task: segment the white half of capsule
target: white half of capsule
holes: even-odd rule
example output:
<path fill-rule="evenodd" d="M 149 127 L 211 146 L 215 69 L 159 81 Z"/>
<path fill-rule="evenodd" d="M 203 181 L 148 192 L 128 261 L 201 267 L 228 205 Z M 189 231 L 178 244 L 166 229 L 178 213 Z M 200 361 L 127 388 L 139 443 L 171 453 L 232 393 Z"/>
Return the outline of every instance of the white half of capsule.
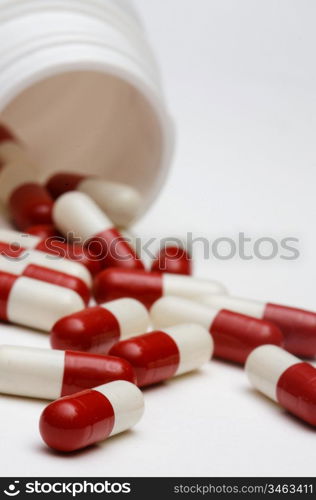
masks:
<path fill-rule="evenodd" d="M 137 216 L 140 211 L 142 204 L 142 198 L 137 190 L 125 184 L 111 182 L 98 178 L 91 177 L 85 179 L 78 184 L 77 190 L 91 197 L 97 204 L 109 217 L 115 225 L 124 227 L 129 225 Z"/>
<path fill-rule="evenodd" d="M 279 379 L 284 372 L 293 365 L 301 362 L 301 360 L 279 347 L 272 345 L 265 345 L 254 349 L 248 357 L 245 366 L 246 373 L 251 384 L 259 391 L 268 397 L 277 402 L 277 387 Z"/>
<path fill-rule="evenodd" d="M 31 249 L 35 248 L 42 240 L 41 238 L 36 236 L 25 233 L 23 233 L 9 229 L 4 229 L 0 228 L 0 241 L 9 245 L 16 245 L 20 247 L 20 248 Z"/>
<path fill-rule="evenodd" d="M 86 307 L 82 299 L 77 293 L 70 289 L 65 288 L 49 283 L 22 276 L 17 278 L 12 287 L 9 296 L 7 304 L 7 315 L 10 322 L 45 331 L 50 331 L 54 324 L 61 318 L 79 311 Z"/>
<path fill-rule="evenodd" d="M 90 289 L 92 285 L 92 278 L 88 270 L 84 266 L 77 262 L 70 261 L 62 258 L 59 256 L 55 256 L 34 250 L 27 250 L 15 258 L 0 255 L 0 271 L 7 272 L 16 275 L 22 275 L 27 267 L 30 265 L 34 265 L 52 270 L 58 273 L 63 273 L 82 280 Z"/>
<path fill-rule="evenodd" d="M 207 362 L 209 362 L 212 357 L 214 348 L 213 340 L 209 332 L 203 327 L 200 324 L 183 324 L 168 328 L 164 328 L 163 332 L 169 335 L 173 339 L 177 346 L 179 353 L 180 361 L 175 375 L 180 375 L 197 369 Z"/>
<path fill-rule="evenodd" d="M 80 238 L 82 243 L 99 234 L 114 227 L 113 223 L 95 202 L 86 194 L 75 191 L 71 191 L 62 195 L 55 201 L 53 209 L 53 219 L 56 226 L 65 236 L 71 235 L 76 238 Z"/>
<path fill-rule="evenodd" d="M 100 306 L 111 312 L 115 317 L 118 322 L 120 329 L 120 340 L 123 340 L 132 336 L 146 333 L 149 327 L 150 320 L 148 311 L 142 303 L 134 299 L 126 298 L 119 299 L 102 304 Z"/>
<path fill-rule="evenodd" d="M 57 350 L 36 348 L 17 346 L 10 346 L 2 345 L 0 348 L 0 392 L 4 394 L 16 395 L 20 396 L 53 400 L 61 396 L 64 372 L 65 360 L 65 352 Z"/>
<path fill-rule="evenodd" d="M 0 170 L 0 200 L 6 205 L 12 193 L 19 187 L 25 184 L 31 183 L 38 182 L 37 178 L 37 174 L 32 166 L 27 164 L 22 160 L 17 161 L 12 161 L 4 165 Z"/>
<path fill-rule="evenodd" d="M 154 303 L 150 311 L 150 315 L 151 321 L 155 328 L 162 328 L 175 325 L 182 323 L 191 322 L 199 324 L 203 326 L 209 331 L 214 320 L 218 314 L 219 310 L 208 307 L 188 299 L 178 297 L 168 296 L 160 299 Z"/>
<path fill-rule="evenodd" d="M 185 276 L 167 273 L 164 273 L 162 278 L 163 286 L 163 295 L 180 296 L 180 297 L 193 298 L 203 295 L 218 294 L 223 294 L 228 293 L 224 286 L 220 283 L 216 281 L 206 280 L 202 279 L 194 278 L 190 276 Z"/>
<path fill-rule="evenodd" d="M 107 398 L 113 407 L 115 418 L 114 426 L 110 435 L 114 435 L 122 432 L 134 426 L 141 418 L 144 412 L 144 400 L 143 395 L 136 385 L 126 381 L 114 381 L 92 390 L 98 391 Z"/>
<path fill-rule="evenodd" d="M 235 312 L 257 318 L 258 319 L 263 319 L 266 305 L 266 303 L 258 301 L 234 297 L 227 295 L 219 295 L 215 294 L 213 295 L 202 295 L 194 299 L 203 304 L 217 308 L 231 310 L 229 311 Z"/>

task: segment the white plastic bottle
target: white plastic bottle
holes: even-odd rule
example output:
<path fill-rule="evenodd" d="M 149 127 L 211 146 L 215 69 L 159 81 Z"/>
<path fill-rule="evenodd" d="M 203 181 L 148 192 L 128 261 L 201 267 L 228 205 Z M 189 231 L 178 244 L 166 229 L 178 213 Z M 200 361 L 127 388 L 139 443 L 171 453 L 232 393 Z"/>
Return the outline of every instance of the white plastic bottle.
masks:
<path fill-rule="evenodd" d="M 143 213 L 158 193 L 168 171 L 173 145 L 173 126 L 167 111 L 161 86 L 159 72 L 142 24 L 129 0 L 0 0 L 0 121 L 11 127 L 13 131 L 25 141 L 40 168 L 39 177 L 43 182 L 54 172 L 72 172 L 102 176 L 110 181 L 125 183 L 139 190 L 143 198 Z"/>

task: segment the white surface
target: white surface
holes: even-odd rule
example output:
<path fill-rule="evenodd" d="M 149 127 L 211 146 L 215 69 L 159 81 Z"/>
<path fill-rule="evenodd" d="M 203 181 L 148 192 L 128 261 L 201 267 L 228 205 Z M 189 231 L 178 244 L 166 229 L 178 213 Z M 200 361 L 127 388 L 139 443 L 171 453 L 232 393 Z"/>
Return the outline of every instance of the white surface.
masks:
<path fill-rule="evenodd" d="M 228 295 L 206 295 L 195 298 L 196 300 L 202 304 L 222 309 L 227 309 L 231 311 L 247 315 L 254 317 L 262 320 L 266 306 L 266 303 L 237 297 L 233 297 Z"/>
<path fill-rule="evenodd" d="M 55 224 L 59 231 L 65 235 L 71 234 L 76 238 L 81 238 L 78 242 L 82 244 L 94 236 L 109 229 L 113 228 L 113 224 L 104 213 L 88 195 L 75 191 L 71 191 L 60 196 L 56 201 L 53 208 L 53 219 Z"/>
<path fill-rule="evenodd" d="M 155 302 L 150 311 L 151 320 L 155 328 L 161 328 L 187 322 L 202 324 L 207 330 L 210 330 L 211 326 L 219 311 L 217 310 L 196 302 L 178 297 L 164 297 Z"/>
<path fill-rule="evenodd" d="M 52 400 L 56 399 L 61 396 L 64 372 L 65 352 L 56 350 L 13 346 L 0 346 L 0 392 L 7 394 Z"/>
<path fill-rule="evenodd" d="M 208 294 L 217 293 L 215 294 L 225 293 L 225 289 L 222 284 L 212 280 L 206 280 L 197 278 L 193 278 L 190 276 L 183 276 L 167 273 L 163 273 L 163 295 L 176 295 L 185 297 L 189 298 L 201 295 L 202 294 Z"/>
<path fill-rule="evenodd" d="M 179 353 L 179 365 L 175 374 L 176 375 L 180 375 L 197 369 L 207 362 L 209 362 L 213 354 L 213 340 L 209 332 L 203 327 L 197 324 L 182 324 L 177 326 L 169 328 L 165 328 L 163 331 L 171 337 L 177 345 Z"/>
<path fill-rule="evenodd" d="M 123 298 L 103 304 L 102 306 L 113 314 L 117 320 L 120 328 L 120 340 L 123 340 L 134 335 L 146 333 L 149 326 L 149 315 L 147 310 L 143 305 L 143 304 L 136 300 L 127 298 Z"/>
<path fill-rule="evenodd" d="M 167 185 L 158 202 L 134 230 L 142 236 L 182 236 L 189 230 L 196 236 L 205 235 L 212 240 L 224 235 L 236 239 L 240 230 L 252 238 L 270 235 L 278 239 L 288 235 L 300 238 L 300 258 L 294 262 L 278 259 L 270 261 L 201 259 L 197 245 L 195 271 L 200 278 L 209 277 L 223 282 L 234 295 L 315 309 L 315 254 L 316 114 L 315 17 L 316 5 L 313 0 L 181 0 L 169 0 L 167 5 L 158 0 L 134 0 L 141 10 L 151 39 L 158 52 L 179 135 L 178 147 L 173 170 Z M 315 431 L 251 388 L 241 367 L 214 360 L 201 370 L 144 390 L 146 410 L 142 420 L 134 430 L 108 440 L 104 444 L 70 456 L 55 455 L 44 446 L 39 437 L 38 420 L 45 403 L 3 396 L 0 400 L 1 421 L 0 434 L 1 449 L 1 471 L 2 475 L 69 476 L 179 475 L 184 476 L 315 476 L 314 446 Z M 1 342 L 48 347 L 47 335 L 2 326 Z"/>
<path fill-rule="evenodd" d="M 291 354 L 276 346 L 270 345 L 257 347 L 248 357 L 245 367 L 246 372 L 250 382 L 256 389 L 277 402 L 277 397 L 276 390 L 279 379 L 286 370 L 293 365 L 301 362 L 301 360 Z"/>
<path fill-rule="evenodd" d="M 63 317 L 79 311 L 85 307 L 83 300 L 77 293 L 72 290 L 49 283 L 44 282 L 21 276 L 16 279 L 10 291 L 7 306 L 7 316 L 11 322 L 21 325 L 49 332 L 57 321 Z"/>
<path fill-rule="evenodd" d="M 111 434 L 113 436 L 133 427 L 141 418 L 144 412 L 144 400 L 142 392 L 133 384 L 126 381 L 119 380 L 104 385 L 97 388 L 97 390 L 107 398 L 113 407 L 115 419 L 113 428 Z"/>

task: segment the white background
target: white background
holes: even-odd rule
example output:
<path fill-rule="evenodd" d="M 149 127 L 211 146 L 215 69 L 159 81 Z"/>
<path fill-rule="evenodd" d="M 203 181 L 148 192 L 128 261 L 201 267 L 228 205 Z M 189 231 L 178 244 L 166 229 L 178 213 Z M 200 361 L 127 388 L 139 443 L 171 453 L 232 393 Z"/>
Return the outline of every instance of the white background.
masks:
<path fill-rule="evenodd" d="M 196 259 L 196 274 L 202 277 L 210 276 L 224 282 L 233 294 L 315 309 L 315 224 L 316 114 L 315 23 L 316 3 L 312 0 L 156 0 L 134 0 L 140 10 L 162 66 L 166 90 L 178 132 L 178 146 L 169 180 L 157 203 L 134 230 L 141 235 L 184 235 L 188 231 L 214 239 L 225 236 L 235 239 L 241 231 L 254 240 L 268 235 L 278 241 L 289 236 L 299 238 L 300 258 L 294 262 L 276 258 L 272 261 L 244 261 L 237 257 L 228 261 Z M 38 433 L 38 417 L 45 404 L 41 401 L 25 400 L 13 397 L 1 397 L 1 475 L 68 476 L 148 476 L 153 475 L 206 476 L 306 476 L 315 474 L 314 431 L 251 389 L 241 367 L 214 360 L 201 371 L 145 391 L 146 411 L 143 421 L 132 431 L 84 451 L 67 456 L 57 455 L 44 447 Z M 48 346 L 47 336 L 1 326 L 1 342 Z"/>

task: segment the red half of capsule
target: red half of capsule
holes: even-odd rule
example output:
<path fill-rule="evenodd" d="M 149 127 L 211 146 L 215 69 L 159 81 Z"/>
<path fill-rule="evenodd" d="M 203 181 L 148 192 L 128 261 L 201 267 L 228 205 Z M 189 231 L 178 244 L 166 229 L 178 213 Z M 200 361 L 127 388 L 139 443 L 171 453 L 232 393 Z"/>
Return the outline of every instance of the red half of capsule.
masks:
<path fill-rule="evenodd" d="M 192 275 L 192 259 L 188 252 L 184 249 L 180 247 L 172 246 L 161 249 L 157 257 L 153 262 L 151 268 L 151 272 L 164 272 L 174 274 L 188 275 Z"/>
<path fill-rule="evenodd" d="M 56 322 L 52 330 L 50 339 L 52 348 L 64 350 L 70 349 L 71 350 L 106 354 L 109 350 L 120 338 L 120 327 L 118 322 L 114 315 L 108 310 L 99 306 L 95 306 L 83 310 L 79 312 L 65 317 Z"/>
<path fill-rule="evenodd" d="M 71 289 L 77 293 L 81 296 L 85 304 L 88 305 L 91 297 L 91 293 L 89 288 L 86 283 L 79 278 L 51 269 L 35 265 L 36 264 L 29 264 L 25 269 L 23 273 L 24 276 L 38 280 L 54 284 L 55 285 Z"/>
<path fill-rule="evenodd" d="M 120 268 L 144 270 L 144 265 L 134 250 L 126 239 L 114 228 L 105 231 L 95 236 L 87 243 L 87 247 L 91 253 L 101 259 L 103 267 L 116 267 Z"/>
<path fill-rule="evenodd" d="M 82 390 L 100 386 L 107 383 L 117 380 L 125 380 L 135 384 L 136 382 L 136 375 L 134 370 L 130 363 L 124 359 L 112 356 L 105 356 L 80 352 L 65 351 L 65 360 L 64 373 L 62 385 L 62 396 L 73 394 Z"/>
<path fill-rule="evenodd" d="M 115 420 L 115 416 L 113 408 L 109 400 L 99 392 L 94 390 L 87 390 L 76 394 L 58 399 L 47 406 L 41 415 L 39 427 L 42 438 L 48 446 L 58 451 L 69 452 L 84 448 L 97 442 L 105 440 L 111 433 L 113 429 Z"/>
<path fill-rule="evenodd" d="M 46 186 L 47 189 L 53 198 L 56 199 L 63 194 L 67 192 L 75 190 L 80 182 L 85 179 L 85 176 L 77 174 L 71 173 L 59 173 L 54 175 L 47 181 Z"/>
<path fill-rule="evenodd" d="M 279 328 L 272 323 L 254 318 L 227 310 L 221 310 L 216 317 L 212 324 L 210 329 L 214 342 L 214 355 L 220 358 L 243 364 L 252 350 L 261 345 L 268 344 L 278 345 L 282 347 L 284 342 L 283 336 Z"/>
<path fill-rule="evenodd" d="M 282 374 L 277 384 L 277 398 L 280 404 L 290 412 L 312 425 L 316 427 L 316 369 L 308 363 L 301 362 L 293 365 Z"/>
<path fill-rule="evenodd" d="M 5 257 L 16 258 L 20 257 L 25 251 L 25 249 L 21 248 L 19 244 L 11 244 L 4 242 L 0 242 L 0 255 Z"/>
<path fill-rule="evenodd" d="M 38 183 L 29 183 L 21 186 L 14 190 L 10 197 L 8 205 L 12 218 L 15 224 L 20 230 L 24 230 L 31 225 L 38 224 L 52 224 L 52 216 L 53 200 L 46 189 Z"/>
<path fill-rule="evenodd" d="M 9 319 L 7 313 L 7 307 L 11 290 L 15 282 L 18 278 L 18 276 L 3 272 L 0 272 L 0 319 L 4 321 L 8 321 Z"/>
<path fill-rule="evenodd" d="M 102 268 L 101 261 L 97 259 L 94 255 L 89 254 L 89 251 L 80 244 L 70 244 L 66 243 L 64 239 L 57 238 L 53 237 L 55 238 L 50 238 L 41 240 L 39 244 L 34 248 L 37 250 L 71 260 L 79 262 L 83 265 L 89 270 L 92 275 L 96 275 L 100 272 Z"/>
<path fill-rule="evenodd" d="M 284 336 L 285 342 L 285 348 L 296 355 L 302 357 L 316 357 L 316 313 L 300 309 L 273 304 L 268 303 L 266 306 L 264 313 L 264 319 L 272 322 L 280 328 Z"/>
<path fill-rule="evenodd" d="M 0 143 L 5 142 L 17 142 L 17 140 L 14 135 L 10 130 L 9 128 L 2 124 L 0 124 Z"/>
<path fill-rule="evenodd" d="M 37 224 L 39 225 L 34 225 L 27 228 L 25 229 L 26 233 L 36 236 L 42 239 L 51 238 L 62 238 L 62 236 L 55 227 L 51 224 Z"/>
<path fill-rule="evenodd" d="M 173 377 L 176 372 L 180 362 L 180 357 L 178 347 L 172 338 L 164 332 L 158 331 L 150 333 L 128 339 L 120 342 L 113 346 L 110 352 L 111 355 L 120 357 L 128 361 L 135 369 L 137 380 L 137 385 L 140 387 L 151 385 Z"/>
<path fill-rule="evenodd" d="M 161 273 L 155 273 L 139 270 L 133 270 L 117 268 L 108 268 L 96 276 L 94 283 L 94 296 L 97 302 L 101 303 L 125 297 L 132 298 L 140 301 L 149 309 L 155 301 L 162 297 L 163 293 L 163 278 Z"/>

